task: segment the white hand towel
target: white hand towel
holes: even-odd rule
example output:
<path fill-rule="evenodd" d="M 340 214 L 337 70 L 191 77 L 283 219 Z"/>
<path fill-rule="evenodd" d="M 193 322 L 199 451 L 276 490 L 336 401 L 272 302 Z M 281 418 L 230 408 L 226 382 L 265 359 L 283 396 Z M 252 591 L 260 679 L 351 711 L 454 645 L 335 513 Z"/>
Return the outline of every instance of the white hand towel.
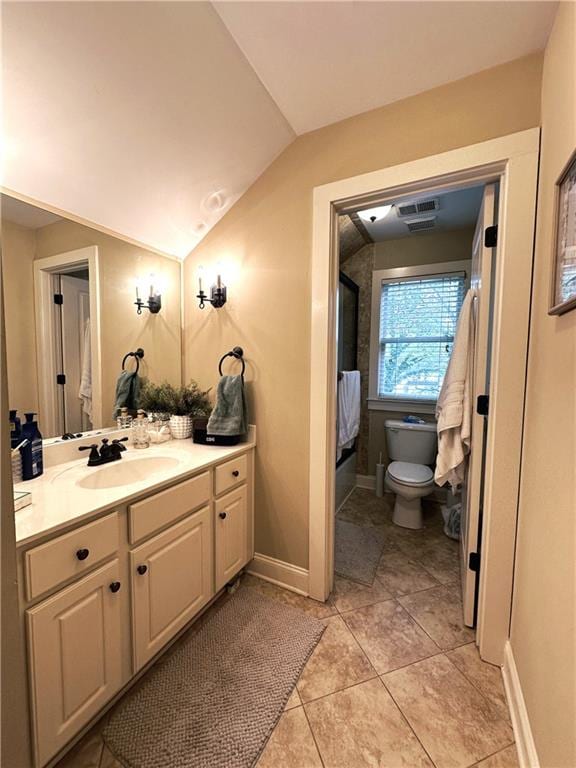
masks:
<path fill-rule="evenodd" d="M 475 291 L 470 288 L 463 302 L 457 326 L 453 350 L 436 406 L 438 441 L 438 452 L 435 474 L 435 481 L 440 487 L 448 481 L 454 490 L 463 483 L 465 477 L 466 457 L 470 450 L 471 437 L 474 351 L 475 343 L 475 322 L 473 308 Z"/>
<path fill-rule="evenodd" d="M 339 455 L 343 449 L 350 447 L 359 432 L 360 422 L 361 392 L 360 371 L 347 371 L 342 373 L 338 388 L 338 436 L 337 443 Z"/>
<path fill-rule="evenodd" d="M 90 417 L 92 416 L 92 382 L 91 359 L 91 335 L 90 318 L 85 323 L 83 346 L 81 378 L 78 396 L 82 403 L 83 412 Z"/>

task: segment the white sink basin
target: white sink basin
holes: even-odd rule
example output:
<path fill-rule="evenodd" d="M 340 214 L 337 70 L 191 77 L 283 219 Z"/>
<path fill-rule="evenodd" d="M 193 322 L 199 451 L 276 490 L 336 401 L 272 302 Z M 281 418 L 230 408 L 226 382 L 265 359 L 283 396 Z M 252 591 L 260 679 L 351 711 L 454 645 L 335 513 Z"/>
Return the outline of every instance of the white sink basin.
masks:
<path fill-rule="evenodd" d="M 160 456 L 158 457 L 144 457 L 131 460 L 120 460 L 98 469 L 94 469 L 90 474 L 76 481 L 77 485 L 82 488 L 95 490 L 104 489 L 145 481 L 155 474 L 174 468 L 181 462 L 176 458 Z"/>

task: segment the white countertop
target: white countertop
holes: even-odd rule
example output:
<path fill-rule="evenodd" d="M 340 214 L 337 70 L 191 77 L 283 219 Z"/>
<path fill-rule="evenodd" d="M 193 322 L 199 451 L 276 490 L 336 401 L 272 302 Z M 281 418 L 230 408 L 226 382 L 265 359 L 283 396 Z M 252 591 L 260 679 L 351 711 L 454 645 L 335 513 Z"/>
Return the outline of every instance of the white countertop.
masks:
<path fill-rule="evenodd" d="M 31 492 L 33 503 L 15 512 L 16 541 L 18 547 L 27 546 L 48 533 L 52 534 L 82 520 L 87 519 L 107 509 L 147 494 L 253 448 L 255 444 L 253 440 L 229 447 L 194 444 L 191 440 L 172 440 L 159 445 L 152 445 L 145 450 L 128 447 L 121 460 L 94 467 L 87 467 L 87 453 L 83 458 L 50 467 L 37 479 L 16 484 L 13 490 Z M 96 489 L 83 487 L 79 483 L 97 473 L 113 467 L 116 475 L 122 466 L 126 468 L 127 482 L 114 486 Z M 143 459 L 162 457 L 171 459 L 167 466 L 131 472 L 128 464 Z"/>

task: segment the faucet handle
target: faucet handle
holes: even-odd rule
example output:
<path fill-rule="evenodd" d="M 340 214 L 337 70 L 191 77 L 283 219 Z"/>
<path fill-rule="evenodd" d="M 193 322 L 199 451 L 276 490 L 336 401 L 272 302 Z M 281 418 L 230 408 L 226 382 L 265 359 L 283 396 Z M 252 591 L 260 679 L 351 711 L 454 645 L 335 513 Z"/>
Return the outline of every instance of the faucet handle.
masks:
<path fill-rule="evenodd" d="M 126 446 L 122 445 L 122 443 L 128 441 L 129 439 L 127 436 L 119 439 L 114 439 L 112 442 L 112 446 L 117 446 L 117 449 L 122 452 L 123 451 L 127 451 Z"/>
<path fill-rule="evenodd" d="M 77 449 L 80 451 L 85 451 L 90 450 L 89 462 L 93 461 L 97 461 L 99 459 L 98 446 L 97 444 L 93 444 L 86 446 L 81 446 Z"/>

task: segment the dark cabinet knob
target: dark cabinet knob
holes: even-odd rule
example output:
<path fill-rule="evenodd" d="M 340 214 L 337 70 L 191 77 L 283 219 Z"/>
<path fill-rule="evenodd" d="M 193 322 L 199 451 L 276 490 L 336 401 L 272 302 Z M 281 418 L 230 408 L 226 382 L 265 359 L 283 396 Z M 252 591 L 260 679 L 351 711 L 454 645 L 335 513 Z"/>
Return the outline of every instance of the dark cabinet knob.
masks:
<path fill-rule="evenodd" d="M 109 586 L 111 592 L 116 593 L 120 590 L 121 586 L 121 582 L 115 581 L 117 582 L 112 582 Z"/>
<path fill-rule="evenodd" d="M 81 561 L 82 561 L 88 558 L 89 554 L 89 549 L 85 548 L 80 548 L 82 549 L 77 550 L 76 555 L 77 559 Z"/>
<path fill-rule="evenodd" d="M 221 519 L 225 519 L 227 515 L 226 514 L 225 512 L 221 512 L 220 514 L 219 512 L 219 516 Z"/>
<path fill-rule="evenodd" d="M 137 566 L 137 571 L 140 575 L 144 575 L 147 571 L 148 569 L 146 565 L 142 564 Z"/>
<path fill-rule="evenodd" d="M 234 477 L 238 477 L 240 473 L 239 470 L 234 470 L 233 469 L 232 474 Z"/>

